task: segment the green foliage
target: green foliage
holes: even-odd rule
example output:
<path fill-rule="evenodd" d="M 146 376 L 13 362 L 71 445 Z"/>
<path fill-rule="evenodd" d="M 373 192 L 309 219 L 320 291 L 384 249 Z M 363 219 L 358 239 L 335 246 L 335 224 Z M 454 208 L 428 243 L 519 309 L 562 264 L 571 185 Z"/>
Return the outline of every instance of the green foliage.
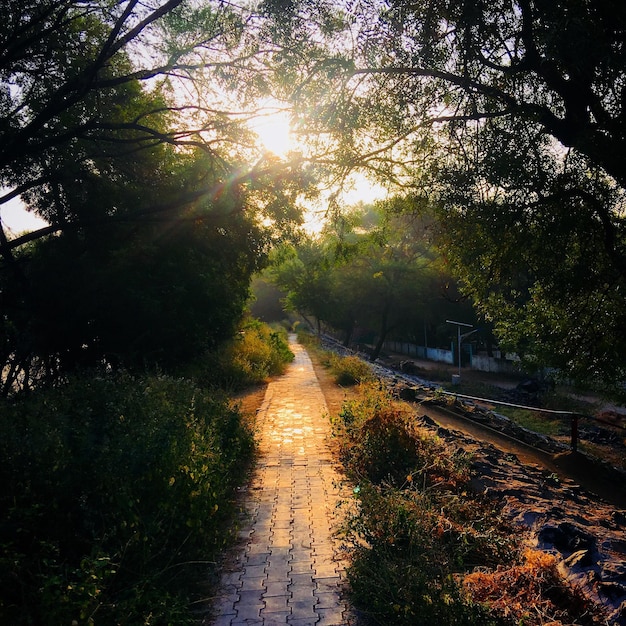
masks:
<path fill-rule="evenodd" d="M 262 261 L 264 252 L 248 245 L 251 234 L 257 240 L 263 239 L 251 223 L 241 217 L 223 218 L 215 214 L 219 208 L 206 206 L 206 212 L 195 221 L 179 221 L 179 215 L 139 229 L 122 224 L 112 225 L 80 236 L 64 235 L 42 242 L 18 256 L 23 272 L 20 278 L 7 276 L 6 293 L 22 307 L 8 310 L 8 319 L 18 331 L 23 343 L 28 340 L 29 357 L 55 364 L 55 368 L 49 367 L 48 376 L 52 377 L 78 366 L 94 366 L 103 361 L 115 367 L 138 368 L 154 364 L 169 370 L 203 353 L 233 334 L 245 308 L 250 277 Z"/>
<path fill-rule="evenodd" d="M 328 225 L 321 237 L 305 239 L 276 255 L 272 271 L 273 279 L 287 294 L 285 300 L 288 307 L 304 315 L 311 315 L 343 334 L 344 343 L 349 346 L 357 329 L 362 334 L 369 334 L 377 339 L 371 358 L 375 360 L 381 352 L 384 341 L 391 332 L 412 336 L 417 331 L 422 335 L 425 325 L 445 318 L 442 303 L 450 307 L 450 301 L 446 299 L 450 278 L 436 263 L 437 255 L 430 245 L 427 219 L 402 216 L 397 205 L 403 203 L 390 201 L 369 208 L 367 212 L 350 214 L 350 220 L 342 218 Z"/>
<path fill-rule="evenodd" d="M 231 391 L 238 391 L 247 387 L 265 382 L 269 377 L 282 373 L 286 364 L 293 360 L 294 356 L 289 348 L 285 330 L 279 327 L 275 329 L 257 320 L 249 319 L 242 324 L 240 332 L 218 351 L 210 354 L 199 366 L 201 371 L 195 373 L 206 385 L 217 385 Z"/>
<path fill-rule="evenodd" d="M 242 477 L 252 450 L 251 434 L 242 427 L 238 414 L 214 393 L 207 393 L 190 382 L 164 377 L 132 377 L 122 375 L 103 378 L 84 377 L 3 405 L 0 426 L 0 477 L 2 481 L 0 539 L 0 615 L 4 624 L 118 623 L 192 623 L 186 608 L 195 577 L 208 575 L 210 564 L 229 539 L 225 524 L 236 486 Z"/>
<path fill-rule="evenodd" d="M 352 564 L 348 572 L 351 590 L 356 604 L 375 618 L 378 623 L 412 626 L 430 626 L 434 624 L 451 624 L 484 626 L 499 624 L 498 620 L 490 617 L 485 609 L 468 601 L 451 572 L 458 566 L 451 562 L 446 546 L 437 541 L 437 516 L 419 501 L 413 501 L 400 493 L 381 492 L 370 487 L 362 486 L 359 497 L 361 507 L 360 520 L 353 520 L 352 530 L 369 543 L 368 547 L 354 547 L 352 557 Z M 463 541 L 462 536 L 452 540 Z"/>
<path fill-rule="evenodd" d="M 332 153 L 335 178 L 345 180 L 348 168 L 359 166 L 385 182 L 400 183 L 408 202 L 402 210 L 418 215 L 435 206 L 439 238 L 450 272 L 463 283 L 463 294 L 479 305 L 481 315 L 493 325 L 503 349 L 519 353 L 532 368 L 558 368 L 568 380 L 591 382 L 607 391 L 618 391 L 626 375 L 626 298 L 626 220 L 623 213 L 626 184 L 626 109 L 624 105 L 626 5 L 614 2 L 469 2 L 462 0 L 415 3 L 406 0 L 332 3 L 338 15 L 324 38 L 318 33 L 319 15 L 309 2 L 293 0 L 287 19 L 281 2 L 263 3 L 291 54 L 278 62 L 276 82 L 283 87 L 287 75 L 289 94 L 296 94 L 299 132 L 324 135 L 324 163 Z"/>
<path fill-rule="evenodd" d="M 86 11 L 82 2 L 47 0 L 6 1 L 0 8 L 0 17 L 6 27 L 0 35 L 0 184 L 3 190 L 0 205 L 17 198 L 51 225 L 15 238 L 0 224 L 0 369 L 4 394 L 56 380 L 81 367 L 103 366 L 141 371 L 147 364 L 170 372 L 232 336 L 246 306 L 251 276 L 264 264 L 271 240 L 281 238 L 301 217 L 294 198 L 307 183 L 295 173 L 286 175 L 265 164 L 254 172 L 233 146 L 244 142 L 249 159 L 250 130 L 227 115 L 211 99 L 224 100 L 216 67 L 240 44 L 243 26 L 239 9 L 225 5 L 200 7 L 174 1 L 155 7 L 95 0 Z M 204 94 L 186 103 L 184 93 Z"/>
<path fill-rule="evenodd" d="M 322 360 L 323 364 L 330 369 L 335 378 L 336 384 L 340 386 L 350 386 L 371 381 L 373 377 L 372 369 L 368 364 L 358 357 L 354 356 L 348 356 L 342 357 L 333 352 L 329 351 L 324 353 Z"/>
<path fill-rule="evenodd" d="M 300 326 L 298 326 L 297 331 L 297 336 L 298 342 L 304 346 L 307 350 L 312 349 L 317 350 L 321 350 L 321 343 L 319 337 L 304 329 Z"/>
<path fill-rule="evenodd" d="M 392 404 L 389 396 L 378 388 L 372 386 L 360 397 L 345 404 L 334 424 L 334 432 L 338 438 L 341 458 L 349 475 L 358 485 L 354 491 L 359 503 L 347 521 L 347 535 L 352 557 L 348 574 L 355 603 L 381 623 L 415 625 L 446 624 L 498 624 L 483 608 L 470 602 L 459 585 L 457 575 L 480 565 L 494 565 L 511 559 L 514 542 L 489 504 L 470 495 L 468 459 L 463 452 L 453 452 L 443 441 L 419 426 L 413 414 Z"/>

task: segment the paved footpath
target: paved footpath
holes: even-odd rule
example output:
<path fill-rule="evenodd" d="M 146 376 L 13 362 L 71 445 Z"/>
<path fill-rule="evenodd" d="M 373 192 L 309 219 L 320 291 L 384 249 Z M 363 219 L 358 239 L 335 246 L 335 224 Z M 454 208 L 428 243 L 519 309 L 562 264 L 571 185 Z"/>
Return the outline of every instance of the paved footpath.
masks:
<path fill-rule="evenodd" d="M 309 357 L 305 350 L 290 336 L 290 346 L 296 357 L 284 375 L 269 385 L 257 418 L 259 433 L 259 457 L 245 503 L 249 521 L 242 534 L 247 543 L 222 575 L 221 592 L 214 607 L 214 626 L 264 625 L 343 626 L 355 623 L 343 596 L 344 571 L 332 530 L 338 519 L 337 505 L 341 478 L 337 472 L 326 442 L 330 429 L 325 401 Z"/>

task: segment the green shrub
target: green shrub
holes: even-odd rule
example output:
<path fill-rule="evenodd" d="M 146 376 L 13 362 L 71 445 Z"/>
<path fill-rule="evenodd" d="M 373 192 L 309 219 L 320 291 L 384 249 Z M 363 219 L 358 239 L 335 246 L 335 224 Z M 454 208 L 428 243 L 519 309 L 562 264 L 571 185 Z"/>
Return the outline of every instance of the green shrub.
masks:
<path fill-rule="evenodd" d="M 218 386 L 232 391 L 236 391 L 265 382 L 269 377 L 282 373 L 286 364 L 292 361 L 294 356 L 289 348 L 285 329 L 279 327 L 275 329 L 257 320 L 249 319 L 242 327 L 239 334 L 216 354 L 209 355 L 204 363 L 200 366 L 203 371 L 199 378 L 208 386 Z"/>
<path fill-rule="evenodd" d="M 397 491 L 390 491 L 364 484 L 360 489 L 359 498 L 361 511 L 352 521 L 352 530 L 359 537 L 352 544 L 351 566 L 348 570 L 351 593 L 356 605 L 374 617 L 377 623 L 412 626 L 428 626 L 443 624 L 485 626 L 498 623 L 488 618 L 482 607 L 469 603 L 453 573 L 456 568 L 447 550 L 443 549 L 437 540 L 437 513 L 428 502 L 421 502 L 420 498 L 412 499 Z"/>
<path fill-rule="evenodd" d="M 374 377 L 371 368 L 366 362 L 359 358 L 354 356 L 343 357 L 331 351 L 326 351 L 322 356 L 322 364 L 326 367 L 330 369 L 335 378 L 336 384 L 342 386 L 351 386 L 362 383 L 372 381 Z"/>
<path fill-rule="evenodd" d="M 252 452 L 252 436 L 242 427 L 238 413 L 228 407 L 224 400 L 198 388 L 189 381 L 160 377 L 116 377 L 74 379 L 63 387 L 39 391 L 29 397 L 3 405 L 0 426 L 0 478 L 3 488 L 0 498 L 0 623 L 17 624 L 123 623 L 128 624 L 192 623 L 186 606 L 194 572 L 190 562 L 213 561 L 229 539 L 225 528 L 236 485 L 241 481 Z M 205 564 L 203 578 L 210 567 Z"/>
<path fill-rule="evenodd" d="M 297 339 L 299 343 L 308 349 L 320 349 L 321 342 L 318 336 L 313 334 L 304 328 L 299 325 L 296 327 L 297 333 Z"/>
<path fill-rule="evenodd" d="M 355 495 L 358 501 L 346 523 L 347 543 L 351 547 L 352 557 L 348 574 L 355 603 L 381 623 L 421 625 L 440 624 L 496 624 L 482 609 L 467 600 L 458 581 L 458 575 L 478 565 L 493 565 L 511 558 L 513 545 L 496 512 L 486 503 L 470 496 L 468 459 L 466 453 L 453 451 L 445 442 L 419 425 L 414 414 L 394 404 L 385 391 L 369 385 L 358 398 L 345 403 L 334 424 L 341 459 L 348 474 L 357 485 Z"/>

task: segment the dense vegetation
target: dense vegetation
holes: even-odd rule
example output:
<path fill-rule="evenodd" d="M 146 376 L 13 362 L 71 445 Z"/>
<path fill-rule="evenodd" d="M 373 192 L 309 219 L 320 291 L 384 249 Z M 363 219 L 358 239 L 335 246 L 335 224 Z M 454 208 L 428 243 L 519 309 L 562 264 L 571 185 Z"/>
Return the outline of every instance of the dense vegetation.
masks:
<path fill-rule="evenodd" d="M 323 325 L 341 334 L 344 345 L 371 344 L 370 356 L 374 361 L 379 355 L 386 339 L 396 338 L 432 347 L 449 347 L 454 330 L 445 319 L 461 319 L 476 323 L 475 313 L 469 301 L 461 297 L 454 280 L 445 267 L 442 256 L 432 244 L 432 222 L 424 216 L 418 219 L 404 214 L 405 203 L 396 199 L 352 210 L 339 224 L 331 222 L 318 236 L 300 239 L 297 244 L 285 245 L 275 254 L 269 277 L 285 292 L 285 306 L 305 317 L 312 328 Z M 484 342 L 492 339 L 489 325 L 482 324 L 479 335 Z"/>
<path fill-rule="evenodd" d="M 437 218 L 438 241 L 454 273 L 487 319 L 493 322 L 501 343 L 535 365 L 557 368 L 567 376 L 616 390 L 626 375 L 625 293 L 626 225 L 624 210 L 626 182 L 626 42 L 626 6 L 617 0 L 510 1 L 438 0 L 420 3 L 405 0 L 319 3 L 266 0 L 262 5 L 273 20 L 272 40 L 290 53 L 274 55 L 277 80 L 285 97 L 294 100 L 298 132 L 308 132 L 338 179 L 343 180 L 357 167 L 381 181 L 395 184 L 415 214 L 431 206 Z"/>
<path fill-rule="evenodd" d="M 192 601 L 212 583 L 220 552 L 237 532 L 233 520 L 236 487 L 242 483 L 253 452 L 252 428 L 217 386 L 207 386 L 209 378 L 187 379 L 163 375 L 118 373 L 105 376 L 84 372 L 60 384 L 2 403 L 0 429 L 0 479 L 4 487 L 0 496 L 0 622 L 9 624 L 139 624 L 193 624 Z M 237 371 L 237 385 L 256 384 L 269 375 L 278 373 L 291 356 L 282 334 L 252 322 L 244 327 L 246 342 L 234 340 L 223 357 L 208 360 L 207 367 L 223 363 L 226 381 Z"/>
<path fill-rule="evenodd" d="M 18 200 L 46 224 L 31 233 L 13 233 L 0 221 L 0 470 L 3 483 L 0 554 L 3 618 L 12 623 L 110 622 L 183 623 L 188 619 L 184 562 L 212 560 L 226 539 L 222 515 L 251 448 L 250 435 L 221 395 L 272 374 L 289 355 L 281 336 L 253 323 L 242 327 L 252 276 L 265 266 L 276 243 L 292 242 L 302 219 L 301 197 L 313 198 L 326 181 L 336 231 L 282 249 L 277 277 L 291 307 L 342 329 L 348 342 L 359 326 L 377 337 L 374 356 L 390 332 L 415 338 L 449 310 L 440 288 L 454 275 L 503 342 L 530 362 L 616 389 L 626 373 L 625 290 L 625 7 L 612 0 L 477 2 L 467 0 L 332 2 L 266 0 L 251 8 L 211 1 L 6 0 L 0 8 L 0 209 Z M 382 466 L 362 484 L 363 509 L 381 510 L 381 527 L 361 526 L 381 564 L 397 529 L 403 554 L 426 554 L 438 568 L 419 593 L 445 603 L 457 593 L 444 569 L 468 555 L 443 550 L 439 558 L 420 541 L 432 530 L 414 514 L 425 494 L 393 477 L 393 503 L 386 500 L 379 480 L 396 470 Z M 349 224 L 336 190 L 360 167 L 401 194 L 381 224 Z M 416 437 L 397 415 L 380 415 L 357 435 L 357 418 L 344 413 L 345 440 L 375 437 L 406 476 L 422 478 Z M 299 137 L 309 141 L 287 161 L 256 146 L 248 123 L 266 98 L 287 102 Z M 473 520 L 459 493 L 463 468 L 442 467 L 447 500 L 471 527 Z M 372 468 L 353 442 L 344 457 L 360 473 Z M 393 605 L 394 619 L 415 614 L 403 596 Z M 475 620 L 474 607 L 451 603 L 464 619 Z M 427 491 L 429 507 L 441 507 L 434 484 Z M 367 376 L 353 364 L 345 381 Z"/>

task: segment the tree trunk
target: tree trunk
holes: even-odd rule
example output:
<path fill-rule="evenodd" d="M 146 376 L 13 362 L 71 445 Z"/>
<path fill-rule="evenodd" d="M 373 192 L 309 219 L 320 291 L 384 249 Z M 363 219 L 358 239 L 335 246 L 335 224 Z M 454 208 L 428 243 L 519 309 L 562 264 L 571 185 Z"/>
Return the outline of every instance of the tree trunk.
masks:
<path fill-rule="evenodd" d="M 390 329 L 387 327 L 388 319 L 388 309 L 386 306 L 382 314 L 381 323 L 381 327 L 379 335 L 378 340 L 370 357 L 370 361 L 375 361 L 379 356 L 381 351 L 387 335 Z"/>

